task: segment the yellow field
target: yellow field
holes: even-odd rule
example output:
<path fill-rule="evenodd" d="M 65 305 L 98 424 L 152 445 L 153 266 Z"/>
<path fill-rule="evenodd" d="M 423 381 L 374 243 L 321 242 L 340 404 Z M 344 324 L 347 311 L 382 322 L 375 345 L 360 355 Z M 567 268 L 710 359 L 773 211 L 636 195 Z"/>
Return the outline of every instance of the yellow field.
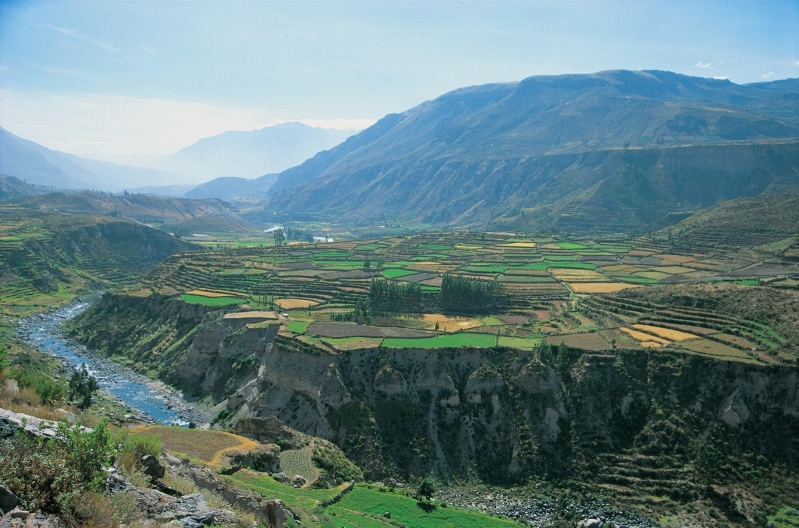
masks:
<path fill-rule="evenodd" d="M 429 329 L 435 328 L 435 323 L 439 323 L 439 331 L 452 332 L 481 326 L 481 321 L 477 319 L 464 317 L 450 317 L 439 314 L 424 314 L 423 318 Z"/>
<path fill-rule="evenodd" d="M 272 311 L 248 311 L 246 312 L 242 312 L 228 313 L 223 316 L 223 319 L 277 319 L 278 317 L 276 312 Z"/>
<path fill-rule="evenodd" d="M 282 309 L 288 309 L 307 308 L 319 304 L 319 302 L 306 299 L 294 298 L 287 298 L 283 299 L 278 299 L 274 303 Z"/>
<path fill-rule="evenodd" d="M 662 345 L 671 343 L 672 341 L 641 332 L 624 327 L 621 327 L 618 329 L 628 334 L 642 344 L 648 342 L 653 342 L 658 343 Z"/>
<path fill-rule="evenodd" d="M 641 285 L 612 282 L 595 282 L 589 283 L 573 282 L 569 282 L 568 285 L 575 293 L 612 293 L 630 288 L 640 287 Z"/>
<path fill-rule="evenodd" d="M 186 294 L 191 295 L 201 296 L 210 298 L 227 297 L 233 297 L 246 298 L 246 295 L 239 292 L 234 292 L 222 290 L 210 290 L 197 289 L 186 292 Z"/>
<path fill-rule="evenodd" d="M 156 435 L 160 438 L 161 444 L 164 449 L 184 454 L 207 463 L 210 467 L 217 468 L 221 467 L 226 455 L 232 451 L 248 451 L 259 446 L 259 443 L 247 438 L 229 433 L 218 431 L 207 431 L 177 427 L 157 426 L 147 426 L 134 429 L 134 432 Z"/>
<path fill-rule="evenodd" d="M 644 348 L 660 348 L 664 346 L 665 345 L 654 341 L 642 341 L 644 342 L 639 342 L 639 345 Z"/>
<path fill-rule="evenodd" d="M 633 327 L 669 340 L 672 341 L 679 341 L 691 339 L 699 339 L 699 336 L 685 332 L 671 329 L 647 325 L 641 324 L 634 324 Z"/>
<path fill-rule="evenodd" d="M 641 249 L 635 249 L 628 252 L 628 255 L 633 256 L 647 256 L 651 255 L 655 252 L 654 251 Z"/>
<path fill-rule="evenodd" d="M 512 242 L 514 243 L 502 244 L 498 245 L 501 247 L 520 248 L 535 248 L 537 244 L 533 242 Z"/>

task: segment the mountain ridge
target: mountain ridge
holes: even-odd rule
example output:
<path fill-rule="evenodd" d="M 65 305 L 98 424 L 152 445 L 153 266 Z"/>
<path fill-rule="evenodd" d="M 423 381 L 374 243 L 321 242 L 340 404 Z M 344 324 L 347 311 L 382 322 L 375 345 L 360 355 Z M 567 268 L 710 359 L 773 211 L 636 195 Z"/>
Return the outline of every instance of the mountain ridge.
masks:
<path fill-rule="evenodd" d="M 553 155 L 624 151 L 638 149 L 663 150 L 670 147 L 737 146 L 747 149 L 772 142 L 788 142 L 790 151 L 781 159 L 783 178 L 790 180 L 798 158 L 795 139 L 799 138 L 799 80 L 747 85 L 656 71 L 633 72 L 621 70 L 587 75 L 541 76 L 528 78 L 516 83 L 494 84 L 459 89 L 398 114 L 389 114 L 367 130 L 293 168 L 281 173 L 265 204 L 268 209 L 300 213 L 314 211 L 364 220 L 386 216 L 409 222 L 429 222 L 442 225 L 483 227 L 501 217 L 512 225 L 516 211 L 491 211 L 480 200 L 514 202 L 516 210 L 543 207 L 590 190 L 592 185 L 617 175 L 618 166 L 584 165 L 581 170 L 594 175 L 589 186 L 574 183 L 558 185 L 569 165 L 547 172 L 535 160 L 551 161 Z M 618 218 L 609 224 L 611 232 L 645 228 L 646 223 Z M 693 210 L 744 194 L 742 190 L 717 195 L 711 203 L 688 204 Z M 663 205 L 656 215 L 663 217 L 679 208 L 677 199 Z M 630 167 L 629 174 L 647 174 L 658 168 L 645 165 Z M 620 186 L 634 189 L 638 177 L 627 176 Z M 537 173 L 542 181 L 534 188 L 525 184 Z M 562 187 L 558 194 L 547 193 L 547 186 Z M 750 173 L 755 180 L 760 167 L 752 166 Z M 577 210 L 572 208 L 560 214 L 571 214 Z"/>

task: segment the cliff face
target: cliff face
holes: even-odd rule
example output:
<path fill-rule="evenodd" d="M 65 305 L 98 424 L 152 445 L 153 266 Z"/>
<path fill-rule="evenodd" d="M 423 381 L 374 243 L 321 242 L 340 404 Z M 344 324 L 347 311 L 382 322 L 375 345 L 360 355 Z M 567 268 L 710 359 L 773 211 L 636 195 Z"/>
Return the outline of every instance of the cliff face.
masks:
<path fill-rule="evenodd" d="M 508 349 L 367 349 L 332 355 L 276 335 L 277 325 L 254 329 L 221 316 L 220 312 L 165 299 L 135 299 L 110 295 L 75 323 L 77 335 L 96 350 L 119 354 L 140 362 L 177 386 L 226 400 L 231 423 L 250 417 L 275 417 L 293 429 L 334 442 L 373 479 L 386 474 L 409 478 L 434 472 L 444 476 L 477 476 L 488 482 L 510 483 L 533 479 L 577 479 L 621 493 L 662 495 L 687 500 L 703 492 L 707 483 L 794 478 L 799 471 L 799 370 L 793 367 L 767 367 L 714 360 L 670 352 L 640 351 L 604 355 L 564 349 L 527 352 Z"/>

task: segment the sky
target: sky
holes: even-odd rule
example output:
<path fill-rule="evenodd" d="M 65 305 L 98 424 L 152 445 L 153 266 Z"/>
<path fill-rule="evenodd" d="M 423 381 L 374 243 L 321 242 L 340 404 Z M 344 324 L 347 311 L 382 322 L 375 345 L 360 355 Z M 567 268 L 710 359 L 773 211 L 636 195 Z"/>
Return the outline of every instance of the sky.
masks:
<path fill-rule="evenodd" d="M 171 153 L 200 139 L 229 130 L 251 130 L 292 120 L 326 128 L 363 129 L 388 113 L 399 112 L 462 86 L 521 80 L 527 76 L 593 72 L 610 69 L 657 69 L 747 83 L 799 77 L 799 0 L 699 0 L 447 1 L 332 1 L 46 0 L 0 0 L 0 127 L 54 149 L 97 159 L 133 161 Z"/>

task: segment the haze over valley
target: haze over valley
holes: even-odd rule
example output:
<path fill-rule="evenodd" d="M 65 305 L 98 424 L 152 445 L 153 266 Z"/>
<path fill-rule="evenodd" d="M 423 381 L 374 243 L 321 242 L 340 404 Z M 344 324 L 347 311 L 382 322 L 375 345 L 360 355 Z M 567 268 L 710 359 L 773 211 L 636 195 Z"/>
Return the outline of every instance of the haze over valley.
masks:
<path fill-rule="evenodd" d="M 791 528 L 799 526 L 799 15 L 795 2 L 504 2 L 63 2 L 0 4 L 0 526 L 64 528 L 128 527 L 507 528 Z"/>

